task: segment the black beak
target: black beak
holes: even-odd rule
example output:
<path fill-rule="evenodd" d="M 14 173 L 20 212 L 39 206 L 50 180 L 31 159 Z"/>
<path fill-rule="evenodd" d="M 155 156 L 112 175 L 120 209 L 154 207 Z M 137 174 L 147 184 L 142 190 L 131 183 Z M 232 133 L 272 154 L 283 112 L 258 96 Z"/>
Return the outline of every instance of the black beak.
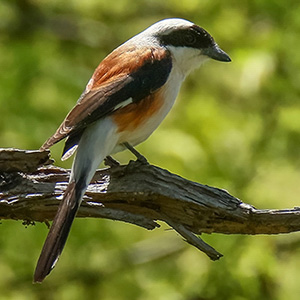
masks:
<path fill-rule="evenodd" d="M 216 44 L 211 47 L 203 49 L 202 54 L 206 55 L 211 58 L 215 60 L 226 62 L 230 62 L 231 60 L 228 54 L 223 51 L 217 44 Z"/>

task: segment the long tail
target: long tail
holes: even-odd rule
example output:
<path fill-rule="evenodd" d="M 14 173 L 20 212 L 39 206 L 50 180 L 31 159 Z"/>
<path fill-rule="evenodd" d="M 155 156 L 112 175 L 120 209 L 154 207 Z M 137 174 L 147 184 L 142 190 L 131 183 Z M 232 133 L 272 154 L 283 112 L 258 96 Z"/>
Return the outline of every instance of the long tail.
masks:
<path fill-rule="evenodd" d="M 76 185 L 74 181 L 70 182 L 66 190 L 62 201 L 59 206 L 57 213 L 54 219 L 40 255 L 36 268 L 34 276 L 34 282 L 42 282 L 44 279 L 51 271 L 54 267 L 63 249 L 67 239 L 69 232 L 77 211 L 79 207 L 80 201 L 80 197 L 78 200 L 78 192 L 76 192 Z"/>
<path fill-rule="evenodd" d="M 78 210 L 87 187 L 91 180 L 97 168 L 103 159 L 112 152 L 116 145 L 119 137 L 116 133 L 116 127 L 109 118 L 98 121 L 86 129 L 81 137 L 77 150 L 76 156 L 73 163 L 69 184 L 66 190 L 45 242 L 37 264 L 34 276 L 34 282 L 42 282 L 54 267 L 64 247 L 72 224 Z"/>

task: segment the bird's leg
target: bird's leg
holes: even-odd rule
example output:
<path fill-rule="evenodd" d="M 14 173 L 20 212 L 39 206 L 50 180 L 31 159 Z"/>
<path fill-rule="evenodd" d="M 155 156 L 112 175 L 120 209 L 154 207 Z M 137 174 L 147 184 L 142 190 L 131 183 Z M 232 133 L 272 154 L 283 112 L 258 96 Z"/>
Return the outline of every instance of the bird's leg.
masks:
<path fill-rule="evenodd" d="M 107 156 L 104 160 L 104 163 L 105 165 L 110 167 L 111 168 L 116 167 L 120 165 L 120 163 L 112 157 L 111 156 Z"/>
<path fill-rule="evenodd" d="M 127 142 L 123 143 L 123 145 L 131 152 L 136 156 L 137 160 L 143 164 L 148 164 L 148 162 L 146 158 L 141 154 L 132 146 Z"/>

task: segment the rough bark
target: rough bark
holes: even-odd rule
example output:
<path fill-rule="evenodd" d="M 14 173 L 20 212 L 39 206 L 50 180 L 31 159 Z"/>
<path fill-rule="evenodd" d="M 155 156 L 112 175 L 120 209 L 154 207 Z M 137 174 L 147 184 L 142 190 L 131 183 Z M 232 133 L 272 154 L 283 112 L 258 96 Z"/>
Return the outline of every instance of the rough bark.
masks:
<path fill-rule="evenodd" d="M 213 260 L 219 259 L 222 255 L 204 242 L 197 235 L 205 233 L 242 234 L 274 234 L 294 232 L 300 230 L 300 208 L 286 209 L 282 210 L 270 209 L 260 210 L 242 202 L 224 190 L 192 182 L 155 166 L 131 161 L 129 164 L 106 169 L 98 170 L 87 191 L 77 217 L 84 217 L 105 218 L 124 221 L 149 229 L 159 227 L 158 221 L 165 222 L 180 234 L 186 241 L 204 252 Z M 69 171 L 53 166 L 48 152 L 18 150 L 12 149 L 0 149 L 0 219 L 7 219 L 24 220 L 31 223 L 37 221 L 46 223 L 54 217 L 60 198 L 67 186 Z"/>

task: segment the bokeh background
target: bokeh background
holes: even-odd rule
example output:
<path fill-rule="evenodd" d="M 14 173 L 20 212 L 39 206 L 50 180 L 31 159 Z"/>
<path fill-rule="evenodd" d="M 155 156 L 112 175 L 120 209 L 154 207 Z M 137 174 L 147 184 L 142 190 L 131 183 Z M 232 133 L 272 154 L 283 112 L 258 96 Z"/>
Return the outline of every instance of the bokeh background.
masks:
<path fill-rule="evenodd" d="M 285 208 L 299 206 L 300 183 L 300 5 L 299 1 L 261 0 L 173 0 L 134 1 L 130 0 L 67 0 L 0 0 L 0 147 L 14 147 L 24 149 L 37 149 L 55 130 L 82 92 L 95 67 L 115 47 L 158 20 L 168 17 L 182 17 L 201 25 L 211 33 L 219 44 L 232 58 L 231 64 L 210 61 L 189 76 L 183 86 L 175 107 L 157 131 L 138 148 L 152 163 L 192 180 L 226 189 L 240 199 L 259 208 Z M 122 299 L 193 300 L 226 299 L 240 300 L 245 299 L 300 299 L 300 233 L 277 236 L 247 236 L 203 235 L 204 239 L 225 255 L 219 262 L 212 262 L 205 255 L 183 242 L 179 236 L 162 224 L 162 228 L 149 232 L 131 225 L 105 220 L 75 220 L 69 240 L 57 267 L 42 285 L 32 285 L 32 276 L 36 261 L 47 232 L 45 224 L 26 227 L 15 221 L 2 221 L 0 228 L 0 299 Z M 60 154 L 63 147 L 62 143 L 53 147 L 52 153 L 57 165 L 70 168 L 71 162 L 60 163 Z M 115 157 L 124 163 L 133 157 L 125 151 Z"/>

